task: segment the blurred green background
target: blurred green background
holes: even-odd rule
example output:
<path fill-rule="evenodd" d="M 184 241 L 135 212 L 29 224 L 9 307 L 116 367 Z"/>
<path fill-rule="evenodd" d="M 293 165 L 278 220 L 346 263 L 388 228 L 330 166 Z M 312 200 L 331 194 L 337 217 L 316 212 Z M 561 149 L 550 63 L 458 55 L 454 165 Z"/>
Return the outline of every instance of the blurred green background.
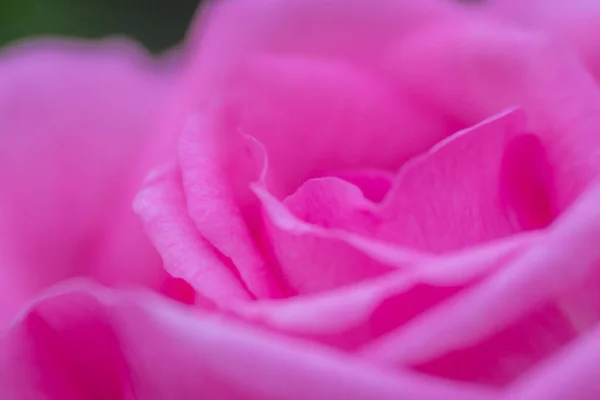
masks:
<path fill-rule="evenodd" d="M 183 37 L 200 0 L 0 0 L 0 47 L 25 37 L 47 34 L 94 38 L 110 35 L 125 35 L 135 38 L 151 50 L 157 52 L 165 49 L 179 42 Z"/>

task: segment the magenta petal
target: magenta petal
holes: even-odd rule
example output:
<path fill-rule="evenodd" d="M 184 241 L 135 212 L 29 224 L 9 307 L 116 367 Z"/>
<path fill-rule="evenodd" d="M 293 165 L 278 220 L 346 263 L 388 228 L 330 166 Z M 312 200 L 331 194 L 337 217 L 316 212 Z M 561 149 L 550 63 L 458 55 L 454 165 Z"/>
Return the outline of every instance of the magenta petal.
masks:
<path fill-rule="evenodd" d="M 358 188 L 350 183 L 337 178 L 326 178 L 311 180 L 296 193 L 281 203 L 266 187 L 269 170 L 267 156 L 264 148 L 251 137 L 245 139 L 251 141 L 263 159 L 263 167 L 260 180 L 250 186 L 259 200 L 264 214 L 265 234 L 283 276 L 292 289 L 300 293 L 316 292 L 355 282 L 380 275 L 391 270 L 409 266 L 427 259 L 426 255 L 372 238 L 368 234 L 372 222 L 368 214 L 363 220 L 353 207 L 364 205 L 367 210 L 372 204 L 365 199 Z M 344 221 L 352 224 L 352 229 L 344 229 Z M 357 228 L 357 222 L 362 224 L 363 231 Z M 318 187 L 326 187 L 326 192 L 319 191 Z M 330 204 L 328 209 L 321 199 Z M 302 213 L 303 219 L 293 213 Z M 316 201 L 316 207 L 309 206 Z M 330 196 L 338 196 L 334 201 Z M 323 192 L 325 197 L 318 197 Z"/>
<path fill-rule="evenodd" d="M 131 210 L 131 202 L 148 169 L 165 148 L 154 132 L 157 117 L 169 93 L 173 69 L 166 72 L 159 60 L 154 60 L 131 43 L 122 41 L 75 41 L 43 40 L 8 47 L 0 54 L 0 172 L 2 221 L 0 225 L 0 293 L 1 313 L 9 317 L 29 298 L 45 287 L 70 277 L 84 275 L 97 279 L 106 284 L 139 283 L 158 287 L 162 274 L 160 259 L 144 234 L 138 219 Z M 0 329 L 7 320 L 0 314 Z"/>
<path fill-rule="evenodd" d="M 600 380 L 598 380 L 598 372 L 600 368 L 600 331 L 598 327 L 584 335 L 568 347 L 546 361 L 539 367 L 525 376 L 510 389 L 506 395 L 506 399 L 515 400 L 561 400 L 566 399 L 593 400 L 597 399 L 600 392 Z"/>
<path fill-rule="evenodd" d="M 423 110 L 405 98 L 399 99 L 382 80 L 355 67 L 333 60 L 295 56 L 257 56 L 241 66 L 231 78 L 231 82 L 220 92 L 214 94 L 215 101 L 222 101 L 236 120 L 232 127 L 259 140 L 268 152 L 270 167 L 269 186 L 271 191 L 279 197 L 290 194 L 306 179 L 336 171 L 363 167 L 382 168 L 396 168 L 406 159 L 430 146 L 442 137 L 444 130 L 432 125 Z"/>
<path fill-rule="evenodd" d="M 308 59 L 341 61 L 345 64 L 357 66 L 361 70 L 380 71 L 390 45 L 399 38 L 409 34 L 412 30 L 436 21 L 453 18 L 458 14 L 451 3 L 434 0 L 411 0 L 399 2 L 394 0 L 380 0 L 375 8 L 369 0 L 290 0 L 283 2 L 266 2 L 258 0 L 240 2 L 220 2 L 208 7 L 206 12 L 200 14 L 190 36 L 190 45 L 196 50 L 194 63 L 184 90 L 189 96 L 200 96 L 203 103 L 207 103 L 231 77 L 234 71 L 257 55 L 296 55 Z"/>
<path fill-rule="evenodd" d="M 189 119 L 186 129 L 182 134 L 179 145 L 180 164 L 187 211 L 195 224 L 198 234 L 233 264 L 243 280 L 250 293 L 259 298 L 280 297 L 282 289 L 260 251 L 253 235 L 256 227 L 251 225 L 257 214 L 252 208 L 252 202 L 256 202 L 248 188 L 249 183 L 256 179 L 262 167 L 262 162 L 251 147 L 236 130 L 226 131 L 229 123 L 221 111 Z"/>
<path fill-rule="evenodd" d="M 435 0 L 409 0 L 401 2 L 393 0 L 381 0 L 378 7 L 371 7 L 369 0 L 351 0 L 341 3 L 337 0 L 293 0 L 265 3 L 259 0 L 250 0 L 243 3 L 233 3 L 221 2 L 213 7 L 208 7 L 204 18 L 199 18 L 193 34 L 194 44 L 200 45 L 212 54 L 221 56 L 202 61 L 213 67 L 231 62 L 230 67 L 240 58 L 245 58 L 250 54 L 263 53 L 271 50 L 279 52 L 287 48 L 293 54 L 302 53 L 339 59 L 350 57 L 349 61 L 376 64 L 380 58 L 361 58 L 362 55 L 381 55 L 381 51 L 394 39 L 424 25 L 456 16 L 457 6 Z M 218 68 L 211 68 L 211 72 L 218 72 Z"/>
<path fill-rule="evenodd" d="M 516 158 L 507 152 L 511 144 L 523 134 L 524 120 L 523 110 L 511 110 L 454 135 L 435 146 L 432 150 L 408 163 L 401 169 L 394 186 L 382 206 L 375 214 L 380 223 L 375 234 L 379 238 L 426 251 L 441 252 L 463 248 L 487 241 L 504 237 L 523 229 L 514 219 L 514 204 L 504 204 L 502 196 L 514 179 L 513 175 L 504 174 L 506 157 Z M 553 194 L 541 192 L 539 196 L 543 201 Z M 533 176 L 525 184 L 535 185 L 537 177 Z M 519 164 L 523 167 L 522 174 L 526 175 L 529 170 L 525 164 Z M 510 200 L 514 202 L 519 200 L 519 191 Z"/>
<path fill-rule="evenodd" d="M 419 26 L 433 20 L 455 16 L 452 6 L 436 1 L 380 1 L 377 9 L 365 0 L 353 0 L 341 3 L 337 0 L 266 2 L 252 0 L 241 2 L 220 2 L 208 10 L 192 34 L 189 45 L 194 51 L 194 58 L 182 82 L 179 101 L 172 104 L 177 110 L 173 129 L 183 129 L 189 115 L 205 112 L 216 105 L 230 108 L 230 128 L 255 137 L 267 148 L 272 166 L 270 189 L 277 197 L 289 196 L 305 179 L 330 173 L 337 168 L 397 167 L 405 160 L 426 149 L 451 132 L 447 128 L 447 121 L 429 118 L 429 109 L 403 90 L 392 85 L 383 70 L 389 52 L 396 39 L 407 34 L 409 27 Z"/>
<path fill-rule="evenodd" d="M 506 152 L 514 141 L 521 137 L 524 116 L 521 110 L 512 110 L 455 135 L 424 156 L 414 160 L 405 166 L 381 207 L 365 199 L 360 190 L 349 182 L 336 178 L 320 178 L 309 180 L 281 204 L 260 185 L 253 187 L 266 211 L 268 237 L 283 274 L 290 285 L 302 294 L 325 290 L 377 276 L 389 271 L 389 266 L 415 268 L 419 260 L 416 252 L 412 258 L 405 258 L 412 252 L 405 249 L 419 245 L 427 250 L 451 250 L 506 236 L 523 228 L 512 220 L 514 211 L 509 208 L 521 200 L 521 192 L 512 189 L 513 175 L 504 174 L 506 159 L 519 160 L 524 156 Z M 394 251 L 402 250 L 403 257 L 382 257 L 384 248 Z M 514 194 L 506 205 L 502 201 L 503 190 Z M 553 193 L 539 193 L 541 200 L 545 201 Z M 535 186 L 537 177 L 533 175 L 530 184 Z M 528 146 L 525 156 L 529 156 L 531 152 Z M 529 168 L 522 170 L 525 177 Z"/>
<path fill-rule="evenodd" d="M 547 348 L 538 357 L 559 347 L 575 335 L 580 327 L 576 321 L 582 318 L 597 320 L 600 310 L 591 310 L 591 315 L 586 315 L 591 305 L 588 301 L 577 303 L 577 298 L 586 298 L 580 293 L 589 282 L 597 282 L 598 276 L 597 266 L 600 259 L 600 249 L 597 245 L 597 238 L 600 233 L 600 214 L 597 206 L 600 198 L 600 185 L 595 183 L 547 232 L 543 239 L 491 277 L 458 296 L 416 319 L 406 326 L 365 348 L 364 353 L 377 359 L 404 364 L 422 364 L 453 352 L 474 346 L 499 333 L 512 324 L 517 328 L 528 317 L 537 311 L 548 312 L 556 326 L 543 328 L 537 335 L 542 335 L 545 329 L 548 335 L 558 334 L 555 341 L 536 342 Z M 575 301 L 575 307 L 563 307 L 563 301 Z M 506 342 L 498 342 L 495 349 L 501 350 L 503 346 L 511 346 Z M 534 332 L 524 324 L 522 333 Z"/>
<path fill-rule="evenodd" d="M 347 170 L 332 172 L 332 175 L 345 180 L 360 188 L 364 197 L 373 202 L 377 203 L 382 201 L 392 187 L 394 179 L 394 175 L 390 172 L 384 170 L 372 169 L 363 169 Z"/>
<path fill-rule="evenodd" d="M 548 161 L 546 151 L 538 137 L 532 134 L 522 134 L 509 142 L 504 152 L 502 162 L 500 190 L 506 213 L 510 216 L 519 227 L 525 230 L 540 229 L 546 228 L 557 215 L 554 204 L 555 196 L 554 168 Z"/>
<path fill-rule="evenodd" d="M 373 204 L 364 198 L 359 188 L 350 183 L 337 178 L 320 178 L 305 182 L 299 190 L 281 204 L 289 211 L 288 219 L 298 218 L 296 225 L 306 225 L 305 233 L 299 234 L 269 218 L 266 222 L 267 231 L 274 253 L 289 284 L 301 293 L 320 291 L 378 276 L 401 267 L 401 262 L 394 267 L 384 264 L 359 251 L 352 249 L 352 245 L 344 241 L 336 240 L 333 231 L 339 231 L 339 236 L 348 235 L 361 235 L 367 242 L 373 235 L 378 222 L 371 215 Z M 263 205 L 268 207 L 268 203 L 263 201 Z M 319 238 L 318 231 L 323 232 Z"/>
<path fill-rule="evenodd" d="M 460 253 L 419 263 L 408 271 L 393 272 L 378 278 L 308 296 L 299 296 L 291 299 L 255 302 L 232 306 L 232 312 L 277 331 L 327 344 L 348 351 L 354 350 L 403 325 L 427 310 L 474 284 L 484 277 L 496 271 L 510 260 L 522 253 L 540 238 L 539 232 L 495 242 Z"/>
<path fill-rule="evenodd" d="M 137 196 L 134 207 L 144 223 L 147 232 L 163 259 L 165 268 L 174 276 L 182 279 L 191 284 L 193 288 L 204 296 L 218 303 L 251 298 L 238 277 L 238 271 L 226 264 L 208 242 L 199 235 L 193 223 L 187 213 L 185 200 L 182 187 L 180 172 L 174 167 L 154 171 L 147 179 L 144 186 Z"/>
<path fill-rule="evenodd" d="M 321 228 L 341 230 L 410 248 L 439 252 L 454 250 L 505 237 L 522 230 L 544 228 L 552 219 L 553 184 L 551 170 L 547 163 L 536 162 L 541 156 L 538 142 L 523 133 L 524 117 L 522 110 L 511 110 L 454 135 L 434 147 L 430 152 L 407 163 L 401 170 L 382 204 L 378 205 L 366 199 L 360 189 L 347 181 L 336 178 L 319 178 L 308 180 L 292 195 L 285 199 L 284 204 L 294 216 L 304 222 Z M 307 284 L 319 285 L 324 279 L 312 280 L 307 277 L 321 276 L 337 266 L 349 282 L 370 276 L 365 271 L 352 273 L 349 263 L 314 261 L 304 263 L 314 265 L 314 269 L 306 266 L 293 270 L 302 270 L 306 277 L 292 284 L 309 290 Z M 275 252 L 285 267 L 311 252 L 307 249 L 290 254 L 287 250 L 299 246 L 297 236 L 284 244 L 278 242 L 283 237 L 274 235 Z M 385 271 L 373 264 L 368 269 L 375 275 Z M 321 257 L 325 257 L 325 252 L 311 251 Z"/>
<path fill-rule="evenodd" d="M 119 295 L 88 287 L 81 287 L 42 300 L 31 308 L 3 340 L 0 355 L 0 389 L 2 393 L 16 399 L 41 397 L 51 400 L 68 400 L 134 397 L 141 400 L 173 398 L 184 400 L 200 398 L 242 400 L 279 399 L 283 400 L 344 398 L 350 400 L 390 399 L 437 400 L 457 399 L 472 400 L 487 400 L 497 398 L 498 393 L 468 385 L 459 385 L 402 371 L 390 373 L 343 354 L 304 342 L 290 339 L 217 316 L 194 312 L 148 294 Z"/>
<path fill-rule="evenodd" d="M 25 314 L 3 339 L 1 364 L 4 368 L 0 374 L 0 389 L 5 396 L 8 392 L 10 399 L 41 398 L 49 399 L 84 400 L 119 399 L 134 396 L 133 378 L 126 356 L 109 318 L 109 312 L 104 305 L 83 291 L 66 294 L 60 294 L 35 306 Z"/>
<path fill-rule="evenodd" d="M 395 66 L 396 78 L 407 86 L 415 96 L 437 106 L 441 113 L 452 115 L 468 126 L 508 107 L 518 105 L 525 110 L 528 120 L 526 131 L 537 135 L 546 151 L 547 162 L 553 166 L 556 192 L 555 206 L 558 213 L 564 211 L 595 177 L 600 169 L 600 137 L 597 133 L 600 122 L 600 93 L 596 84 L 576 53 L 562 42 L 550 39 L 540 32 L 531 32 L 474 18 L 461 24 L 443 24 L 418 32 L 408 40 L 399 42 Z"/>

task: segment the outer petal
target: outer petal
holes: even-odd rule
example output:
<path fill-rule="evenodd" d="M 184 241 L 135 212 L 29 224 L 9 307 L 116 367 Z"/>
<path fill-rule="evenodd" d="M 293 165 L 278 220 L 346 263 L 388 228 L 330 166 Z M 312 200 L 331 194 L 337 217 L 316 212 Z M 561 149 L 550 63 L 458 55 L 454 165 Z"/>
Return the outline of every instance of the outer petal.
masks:
<path fill-rule="evenodd" d="M 598 326 L 557 354 L 546 361 L 538 368 L 533 371 L 513 386 L 506 395 L 506 399 L 523 400 L 554 400 L 571 399 L 592 400 L 597 399 L 600 392 L 600 382 L 597 378 L 600 367 L 600 332 Z"/>
<path fill-rule="evenodd" d="M 283 300 L 266 300 L 241 304 L 230 304 L 223 307 L 243 317 L 289 335 L 305 338 L 348 351 L 353 351 L 408 323 L 414 318 L 472 286 L 477 284 L 486 277 L 496 272 L 512 259 L 524 252 L 540 238 L 540 232 L 521 235 L 473 248 L 468 251 L 418 263 L 409 271 L 393 272 L 380 277 L 316 294 L 306 295 Z"/>
<path fill-rule="evenodd" d="M 496 393 L 467 385 L 460 385 L 419 376 L 408 372 L 390 373 L 339 353 L 304 342 L 289 339 L 217 316 L 196 314 L 148 294 L 117 295 L 87 288 L 81 288 L 50 297 L 33 306 L 4 339 L 0 359 L 0 390 L 13 399 L 42 397 L 51 400 L 122 398 L 134 397 L 141 400 L 178 399 L 184 400 L 201 398 L 241 400 L 284 399 L 323 399 L 342 398 L 350 400 L 392 399 L 437 400 L 457 399 L 472 400 L 488 400 L 497 398 Z"/>
<path fill-rule="evenodd" d="M 265 211 L 265 223 L 268 239 L 283 276 L 292 288 L 301 293 L 321 291 L 381 275 L 390 270 L 418 269 L 424 263 L 422 254 L 409 249 L 440 252 L 454 250 L 475 245 L 527 229 L 544 228 L 553 218 L 546 212 L 553 195 L 545 179 L 551 172 L 547 165 L 536 165 L 540 144 L 534 136 L 522 134 L 523 115 L 521 110 L 511 110 L 450 138 L 427 154 L 408 163 L 399 173 L 396 183 L 383 203 L 375 204 L 365 199 L 358 187 L 338 178 L 318 178 L 307 181 L 291 196 L 280 202 L 266 189 L 268 178 L 253 187 Z"/>
<path fill-rule="evenodd" d="M 597 206 L 600 198 L 600 182 L 596 182 L 577 203 L 550 228 L 544 238 L 487 280 L 414 320 L 409 324 L 379 341 L 368 345 L 364 352 L 374 358 L 403 364 L 423 365 L 425 369 L 443 371 L 447 375 L 471 371 L 474 375 L 471 379 L 483 373 L 487 367 L 504 359 L 512 363 L 504 364 L 507 379 L 517 376 L 535 363 L 572 339 L 600 318 L 600 305 L 597 292 L 600 252 L 596 243 L 600 228 L 600 213 Z M 455 366 L 463 363 L 465 371 L 458 371 Z M 527 339 L 531 335 L 539 339 Z"/>
<path fill-rule="evenodd" d="M 400 170 L 394 184 L 381 204 L 376 204 L 365 199 L 358 188 L 347 182 L 332 177 L 307 180 L 292 196 L 285 199 L 285 204 L 294 215 L 306 222 L 326 228 L 338 228 L 424 251 L 441 252 L 463 248 L 509 235 L 522 230 L 543 228 L 554 218 L 553 209 L 554 193 L 552 167 L 545 161 L 544 150 L 536 136 L 524 133 L 525 120 L 522 110 L 510 110 L 480 123 L 476 126 L 457 133 L 435 146 L 428 152 L 406 163 Z M 316 270 L 323 267 L 315 265 Z"/>
<path fill-rule="evenodd" d="M 0 56 L 0 220 L 0 301 L 2 305 L 0 325 L 30 296 L 46 286 L 75 275 L 90 275 L 107 284 L 133 282 L 157 285 L 160 274 L 160 261 L 143 233 L 139 222 L 131 211 L 132 198 L 159 146 L 154 135 L 155 122 L 170 86 L 168 73 L 131 43 L 111 41 L 95 43 L 46 40 L 18 45 L 4 51 Z"/>
<path fill-rule="evenodd" d="M 600 93 L 592 78 L 574 52 L 542 34 L 535 34 L 474 18 L 462 24 L 443 24 L 423 31 L 406 41 L 400 42 L 396 56 L 397 79 L 407 85 L 416 96 L 437 106 L 442 114 L 452 115 L 467 125 L 473 124 L 510 105 L 523 105 L 529 120 L 527 130 L 539 136 L 542 144 L 547 150 L 548 163 L 555 168 L 556 195 L 555 204 L 557 213 L 564 211 L 596 175 L 600 167 L 600 136 L 596 133 L 600 122 Z"/>

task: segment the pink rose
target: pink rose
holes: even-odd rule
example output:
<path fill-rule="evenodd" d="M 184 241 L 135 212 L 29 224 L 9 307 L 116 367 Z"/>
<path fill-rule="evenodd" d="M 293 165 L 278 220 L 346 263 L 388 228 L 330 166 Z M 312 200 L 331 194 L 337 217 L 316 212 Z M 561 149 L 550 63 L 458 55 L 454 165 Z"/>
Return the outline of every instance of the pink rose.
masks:
<path fill-rule="evenodd" d="M 168 273 L 194 288 L 196 306 L 184 306 L 140 289 L 108 290 L 92 283 L 74 282 L 57 286 L 27 306 L 0 341 L 0 392 L 12 399 L 322 399 L 501 400 L 596 399 L 600 394 L 596 371 L 600 366 L 600 245 L 600 180 L 600 92 L 594 78 L 598 67 L 589 47 L 544 18 L 526 21 L 494 7 L 467 7 L 431 0 L 352 0 L 230 0 L 213 6 L 200 16 L 184 50 L 185 70 L 158 71 L 163 80 L 178 74 L 177 88 L 156 100 L 164 114 L 157 129 L 148 130 L 150 149 L 141 152 L 136 167 L 119 166 L 121 171 L 135 171 L 130 190 L 144 169 L 156 164 L 133 203 Z M 135 283 L 153 264 L 141 258 L 104 258 L 95 271 L 121 271 L 124 262 L 139 273 L 122 281 Z M 144 247 L 118 240 L 128 252 Z M 168 159 L 171 137 L 178 137 L 176 149 Z M 122 230 L 123 238 L 135 237 L 134 228 Z M 157 292 L 161 279 L 145 284 Z"/>

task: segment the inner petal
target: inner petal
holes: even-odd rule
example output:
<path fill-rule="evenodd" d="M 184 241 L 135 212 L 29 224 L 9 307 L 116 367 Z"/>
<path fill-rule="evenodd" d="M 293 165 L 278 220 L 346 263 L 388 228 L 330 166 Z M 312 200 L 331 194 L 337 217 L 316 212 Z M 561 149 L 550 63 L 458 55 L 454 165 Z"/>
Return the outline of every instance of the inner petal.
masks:
<path fill-rule="evenodd" d="M 378 203 L 382 201 L 393 186 L 394 175 L 388 171 L 375 169 L 359 169 L 357 170 L 339 171 L 333 174 L 333 176 L 340 178 L 357 186 L 361 190 L 364 197 L 373 202 Z"/>
<path fill-rule="evenodd" d="M 447 131 L 440 121 L 433 121 L 424 110 L 406 94 L 393 92 L 385 82 L 357 68 L 335 61 L 323 59 L 311 59 L 298 56 L 258 56 L 238 69 L 224 93 L 224 101 L 231 107 L 236 119 L 236 126 L 241 132 L 252 136 L 262 143 L 268 152 L 270 167 L 268 186 L 279 199 L 290 194 L 304 181 L 331 171 L 356 169 L 366 167 L 389 169 L 396 168 L 409 158 L 423 151 L 444 137 Z"/>
<path fill-rule="evenodd" d="M 543 146 L 535 136 L 523 133 L 525 120 L 523 110 L 514 109 L 489 119 L 470 129 L 459 132 L 438 145 L 426 154 L 406 164 L 379 204 L 365 197 L 365 189 L 382 187 L 372 175 L 370 180 L 363 175 L 350 176 L 345 172 L 336 177 L 310 178 L 279 205 L 280 211 L 274 214 L 274 207 L 262 202 L 267 211 L 265 222 L 275 258 L 288 283 L 300 293 L 320 291 L 374 277 L 398 268 L 409 268 L 419 251 L 438 253 L 460 250 L 525 231 L 545 227 L 552 219 L 552 173 L 544 158 Z M 414 252 L 408 259 L 401 257 L 389 264 L 390 258 L 369 259 L 373 247 L 387 246 L 394 251 Z M 356 238 L 370 241 L 369 251 L 357 244 Z M 285 223 L 272 219 L 289 212 Z M 340 238 L 354 236 L 350 241 Z"/>
<path fill-rule="evenodd" d="M 545 157 L 544 147 L 535 135 L 523 133 L 524 117 L 522 110 L 515 109 L 490 119 L 470 129 L 458 133 L 436 146 L 428 153 L 407 163 L 397 176 L 391 188 L 387 188 L 385 179 L 378 181 L 377 175 L 340 173 L 340 178 L 317 178 L 306 181 L 285 203 L 292 213 L 306 222 L 327 228 L 342 229 L 406 247 L 431 252 L 446 252 L 468 247 L 523 231 L 544 228 L 554 219 L 552 169 Z M 381 178 L 387 173 L 382 170 Z"/>
<path fill-rule="evenodd" d="M 500 177 L 502 169 L 502 159 L 508 144 L 523 131 L 525 120 L 524 111 L 516 109 L 489 119 L 467 130 L 459 132 L 436 146 L 428 153 L 404 166 L 398 175 L 395 186 L 379 213 L 383 222 L 379 234 L 383 239 L 438 253 L 460 249 L 513 234 L 521 230 L 511 220 L 502 207 L 500 195 Z"/>
<path fill-rule="evenodd" d="M 547 158 L 544 146 L 536 135 L 525 134 L 516 138 L 509 143 L 503 156 L 500 185 L 506 205 L 521 228 L 525 230 L 540 229 L 547 227 L 552 221 L 556 215 L 555 208 L 553 202 L 554 195 L 552 167 Z"/>

